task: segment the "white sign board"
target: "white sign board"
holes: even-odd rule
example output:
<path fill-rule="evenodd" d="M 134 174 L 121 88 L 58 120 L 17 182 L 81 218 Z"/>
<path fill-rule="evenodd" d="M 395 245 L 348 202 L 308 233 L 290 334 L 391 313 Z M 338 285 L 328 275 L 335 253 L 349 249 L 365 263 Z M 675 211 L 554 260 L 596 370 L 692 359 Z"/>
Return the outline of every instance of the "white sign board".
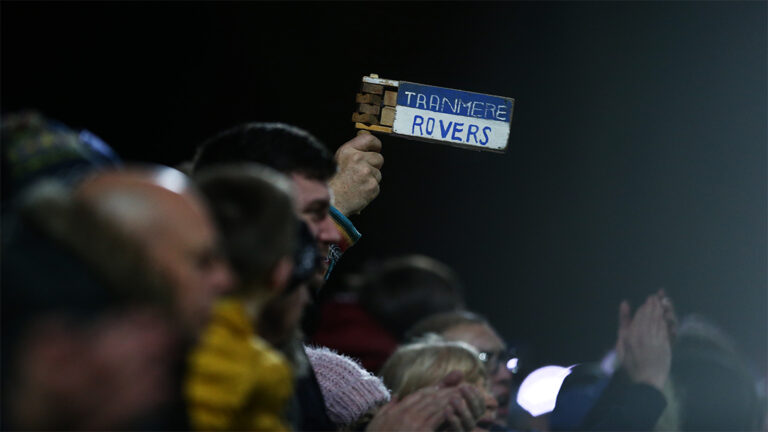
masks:
<path fill-rule="evenodd" d="M 399 81 L 397 102 L 392 133 L 399 135 L 475 149 L 502 152 L 506 150 L 515 99 Z"/>

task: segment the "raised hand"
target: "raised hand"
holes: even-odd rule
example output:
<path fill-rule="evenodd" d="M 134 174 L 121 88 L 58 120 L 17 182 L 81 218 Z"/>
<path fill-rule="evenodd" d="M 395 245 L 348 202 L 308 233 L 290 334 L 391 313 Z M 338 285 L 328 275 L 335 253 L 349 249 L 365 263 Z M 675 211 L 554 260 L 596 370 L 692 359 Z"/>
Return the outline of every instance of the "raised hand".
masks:
<path fill-rule="evenodd" d="M 377 197 L 380 191 L 379 184 L 382 178 L 381 170 L 384 160 L 381 151 L 382 145 L 380 140 L 373 135 L 366 133 L 357 136 L 340 147 L 335 154 L 335 158 L 338 165 L 338 171 L 329 182 L 333 197 L 333 206 L 346 216 L 360 213 L 365 207 Z"/>
<path fill-rule="evenodd" d="M 665 306 L 665 298 L 658 294 L 654 294 L 649 297 L 643 305 L 639 307 L 635 314 L 631 318 L 628 302 L 622 302 L 619 308 L 619 334 L 617 344 L 617 357 L 633 381 L 649 384 L 661 390 L 668 377 L 671 365 L 671 348 L 669 324 L 670 314 L 675 315 L 670 308 L 671 304 Z"/>

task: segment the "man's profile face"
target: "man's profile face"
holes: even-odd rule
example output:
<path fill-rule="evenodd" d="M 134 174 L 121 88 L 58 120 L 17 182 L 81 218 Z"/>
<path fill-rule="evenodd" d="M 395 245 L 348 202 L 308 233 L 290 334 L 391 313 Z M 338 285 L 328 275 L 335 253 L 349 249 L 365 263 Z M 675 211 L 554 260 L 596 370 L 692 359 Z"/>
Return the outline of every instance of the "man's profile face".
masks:
<path fill-rule="evenodd" d="M 489 353 L 494 353 L 503 352 L 506 347 L 503 341 L 493 329 L 486 324 L 478 323 L 467 323 L 454 326 L 443 332 L 442 335 L 445 339 L 452 341 L 463 341 L 473 346 L 479 351 Z M 488 376 L 491 384 L 490 388 L 493 395 L 498 400 L 498 409 L 496 418 L 496 422 L 502 424 L 506 424 L 508 412 L 508 405 L 510 397 L 512 380 L 512 375 L 502 362 L 493 370 L 488 370 Z"/>
<path fill-rule="evenodd" d="M 307 224 L 316 241 L 319 254 L 324 258 L 322 266 L 318 273 L 318 277 L 321 282 L 329 264 L 328 259 L 330 245 L 341 241 L 340 235 L 329 213 L 330 203 L 330 192 L 326 182 L 319 180 L 310 179 L 301 174 L 294 173 L 290 175 L 294 183 L 296 192 L 296 215 Z"/>

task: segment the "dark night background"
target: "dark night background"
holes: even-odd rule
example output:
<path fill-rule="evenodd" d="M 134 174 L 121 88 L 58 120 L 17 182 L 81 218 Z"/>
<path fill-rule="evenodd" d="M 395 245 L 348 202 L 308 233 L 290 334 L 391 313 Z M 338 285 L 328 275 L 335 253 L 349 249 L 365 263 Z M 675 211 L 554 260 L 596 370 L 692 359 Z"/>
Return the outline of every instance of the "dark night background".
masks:
<path fill-rule="evenodd" d="M 635 304 L 662 286 L 675 299 L 679 313 L 700 312 L 725 328 L 764 373 L 766 364 L 767 254 L 767 13 L 766 2 L 472 3 L 306 3 L 2 3 L 2 111 L 35 108 L 72 126 L 88 128 L 113 146 L 125 159 L 175 164 L 192 155 L 193 147 L 214 132 L 247 120 L 285 121 L 308 129 L 334 149 L 355 134 L 350 119 L 360 78 L 367 74 L 516 98 L 508 153 L 500 155 L 385 137 L 382 194 L 355 222 L 365 237 L 345 257 L 339 271 L 355 270 L 365 259 L 409 252 L 429 254 L 453 266 L 463 278 L 470 307 L 488 315 L 506 337 L 535 345 L 539 361 L 566 364 L 598 358 L 614 339 L 618 301 L 629 297 Z"/>

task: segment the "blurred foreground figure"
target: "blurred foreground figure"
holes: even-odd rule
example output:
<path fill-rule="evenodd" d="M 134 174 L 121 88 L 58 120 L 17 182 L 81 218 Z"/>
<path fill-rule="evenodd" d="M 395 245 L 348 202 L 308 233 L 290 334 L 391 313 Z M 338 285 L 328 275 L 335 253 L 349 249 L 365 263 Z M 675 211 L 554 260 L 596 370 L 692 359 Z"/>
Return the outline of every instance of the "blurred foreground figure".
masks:
<path fill-rule="evenodd" d="M 182 336 L 172 313 L 170 291 L 154 271 L 142 249 L 113 224 L 97 215 L 91 207 L 72 198 L 67 187 L 51 182 L 34 187 L 21 210 L 20 220 L 11 232 L 4 232 L 2 287 L 2 309 L 3 429 L 62 430 L 91 430 L 184 428 L 184 418 L 176 408 L 176 373 Z"/>
<path fill-rule="evenodd" d="M 432 405 L 423 407 L 422 415 L 428 425 L 435 430 L 449 427 L 458 430 L 472 430 L 476 431 L 489 430 L 493 427 L 497 406 L 496 400 L 488 390 L 488 379 L 485 368 L 480 359 L 477 351 L 466 343 L 444 341 L 437 337 L 427 337 L 424 342 L 418 342 L 402 346 L 390 357 L 381 370 L 383 381 L 392 391 L 393 397 L 403 400 L 419 389 L 428 388 L 432 391 L 438 392 L 443 390 L 439 385 L 448 374 L 460 372 L 466 383 L 482 395 L 484 403 L 483 415 L 478 422 L 469 420 L 470 416 L 466 415 L 459 418 L 452 416 L 447 418 L 449 424 L 443 423 L 445 418 L 441 415 L 445 407 Z M 457 411 L 462 412 L 465 408 L 458 405 L 456 399 L 449 402 Z M 388 405 L 382 409 L 389 409 Z"/>
<path fill-rule="evenodd" d="M 758 395 L 756 384 L 758 380 L 732 339 L 715 325 L 700 317 L 690 316 L 682 320 L 678 330 L 672 362 L 671 376 L 679 401 L 679 423 L 681 431 L 754 431 L 765 430 L 766 400 Z"/>
<path fill-rule="evenodd" d="M 3 429 L 183 429 L 187 428 L 179 398 L 177 365 L 181 359 L 182 334 L 175 316 L 171 291 L 141 246 L 110 220 L 102 217 L 90 204 L 70 194 L 88 174 L 120 165 L 119 157 L 104 143 L 88 131 L 77 132 L 34 112 L 5 116 L 2 126 L 3 247 L 2 313 Z"/>
<path fill-rule="evenodd" d="M 307 290 L 299 286 L 306 281 L 292 279 L 294 267 L 293 259 L 299 225 L 293 214 L 291 183 L 285 176 L 265 167 L 252 164 L 239 166 L 221 166 L 200 172 L 197 177 L 198 184 L 207 198 L 221 234 L 224 250 L 237 277 L 236 290 L 217 302 L 211 320 L 190 357 L 185 393 L 189 404 L 192 426 L 199 430 L 256 430 L 273 431 L 290 429 L 285 418 L 293 388 L 293 378 L 288 361 L 259 335 L 259 319 L 267 302 L 289 290 Z M 278 320 L 268 323 L 279 332 L 289 332 L 297 326 L 305 300 L 294 303 L 286 302 Z M 310 266 L 304 278 L 311 277 L 315 269 L 316 255 L 310 239 Z M 295 322 L 286 322 L 291 316 Z"/>
<path fill-rule="evenodd" d="M 1 164 L 2 206 L 3 215 L 13 208 L 17 198 L 22 195 L 25 189 L 41 179 L 53 178 L 67 186 L 73 186 L 84 177 L 97 170 L 113 168 L 120 165 L 120 160 L 113 150 L 96 136 L 87 130 L 76 131 L 37 112 L 31 111 L 9 114 L 2 119 L 2 133 L 0 153 Z"/>
<path fill-rule="evenodd" d="M 89 204 L 102 217 L 119 226 L 123 233 L 135 239 L 142 247 L 156 271 L 161 274 L 172 288 L 177 314 L 185 327 L 190 340 L 194 338 L 207 322 L 213 302 L 218 296 L 231 288 L 232 276 L 229 268 L 219 250 L 217 234 L 204 205 L 188 178 L 176 170 L 165 167 L 139 167 L 118 171 L 106 171 L 87 179 L 77 190 L 78 198 Z"/>
<path fill-rule="evenodd" d="M 512 382 L 512 373 L 508 367 L 507 362 L 511 359 L 511 355 L 505 343 L 485 318 L 468 311 L 456 311 L 436 314 L 425 318 L 413 326 L 407 333 L 406 337 L 412 340 L 422 337 L 429 333 L 435 333 L 450 341 L 459 341 L 467 343 L 479 351 L 479 355 L 485 367 L 490 384 L 490 389 L 497 402 L 497 410 L 494 422 L 506 427 Z"/>

